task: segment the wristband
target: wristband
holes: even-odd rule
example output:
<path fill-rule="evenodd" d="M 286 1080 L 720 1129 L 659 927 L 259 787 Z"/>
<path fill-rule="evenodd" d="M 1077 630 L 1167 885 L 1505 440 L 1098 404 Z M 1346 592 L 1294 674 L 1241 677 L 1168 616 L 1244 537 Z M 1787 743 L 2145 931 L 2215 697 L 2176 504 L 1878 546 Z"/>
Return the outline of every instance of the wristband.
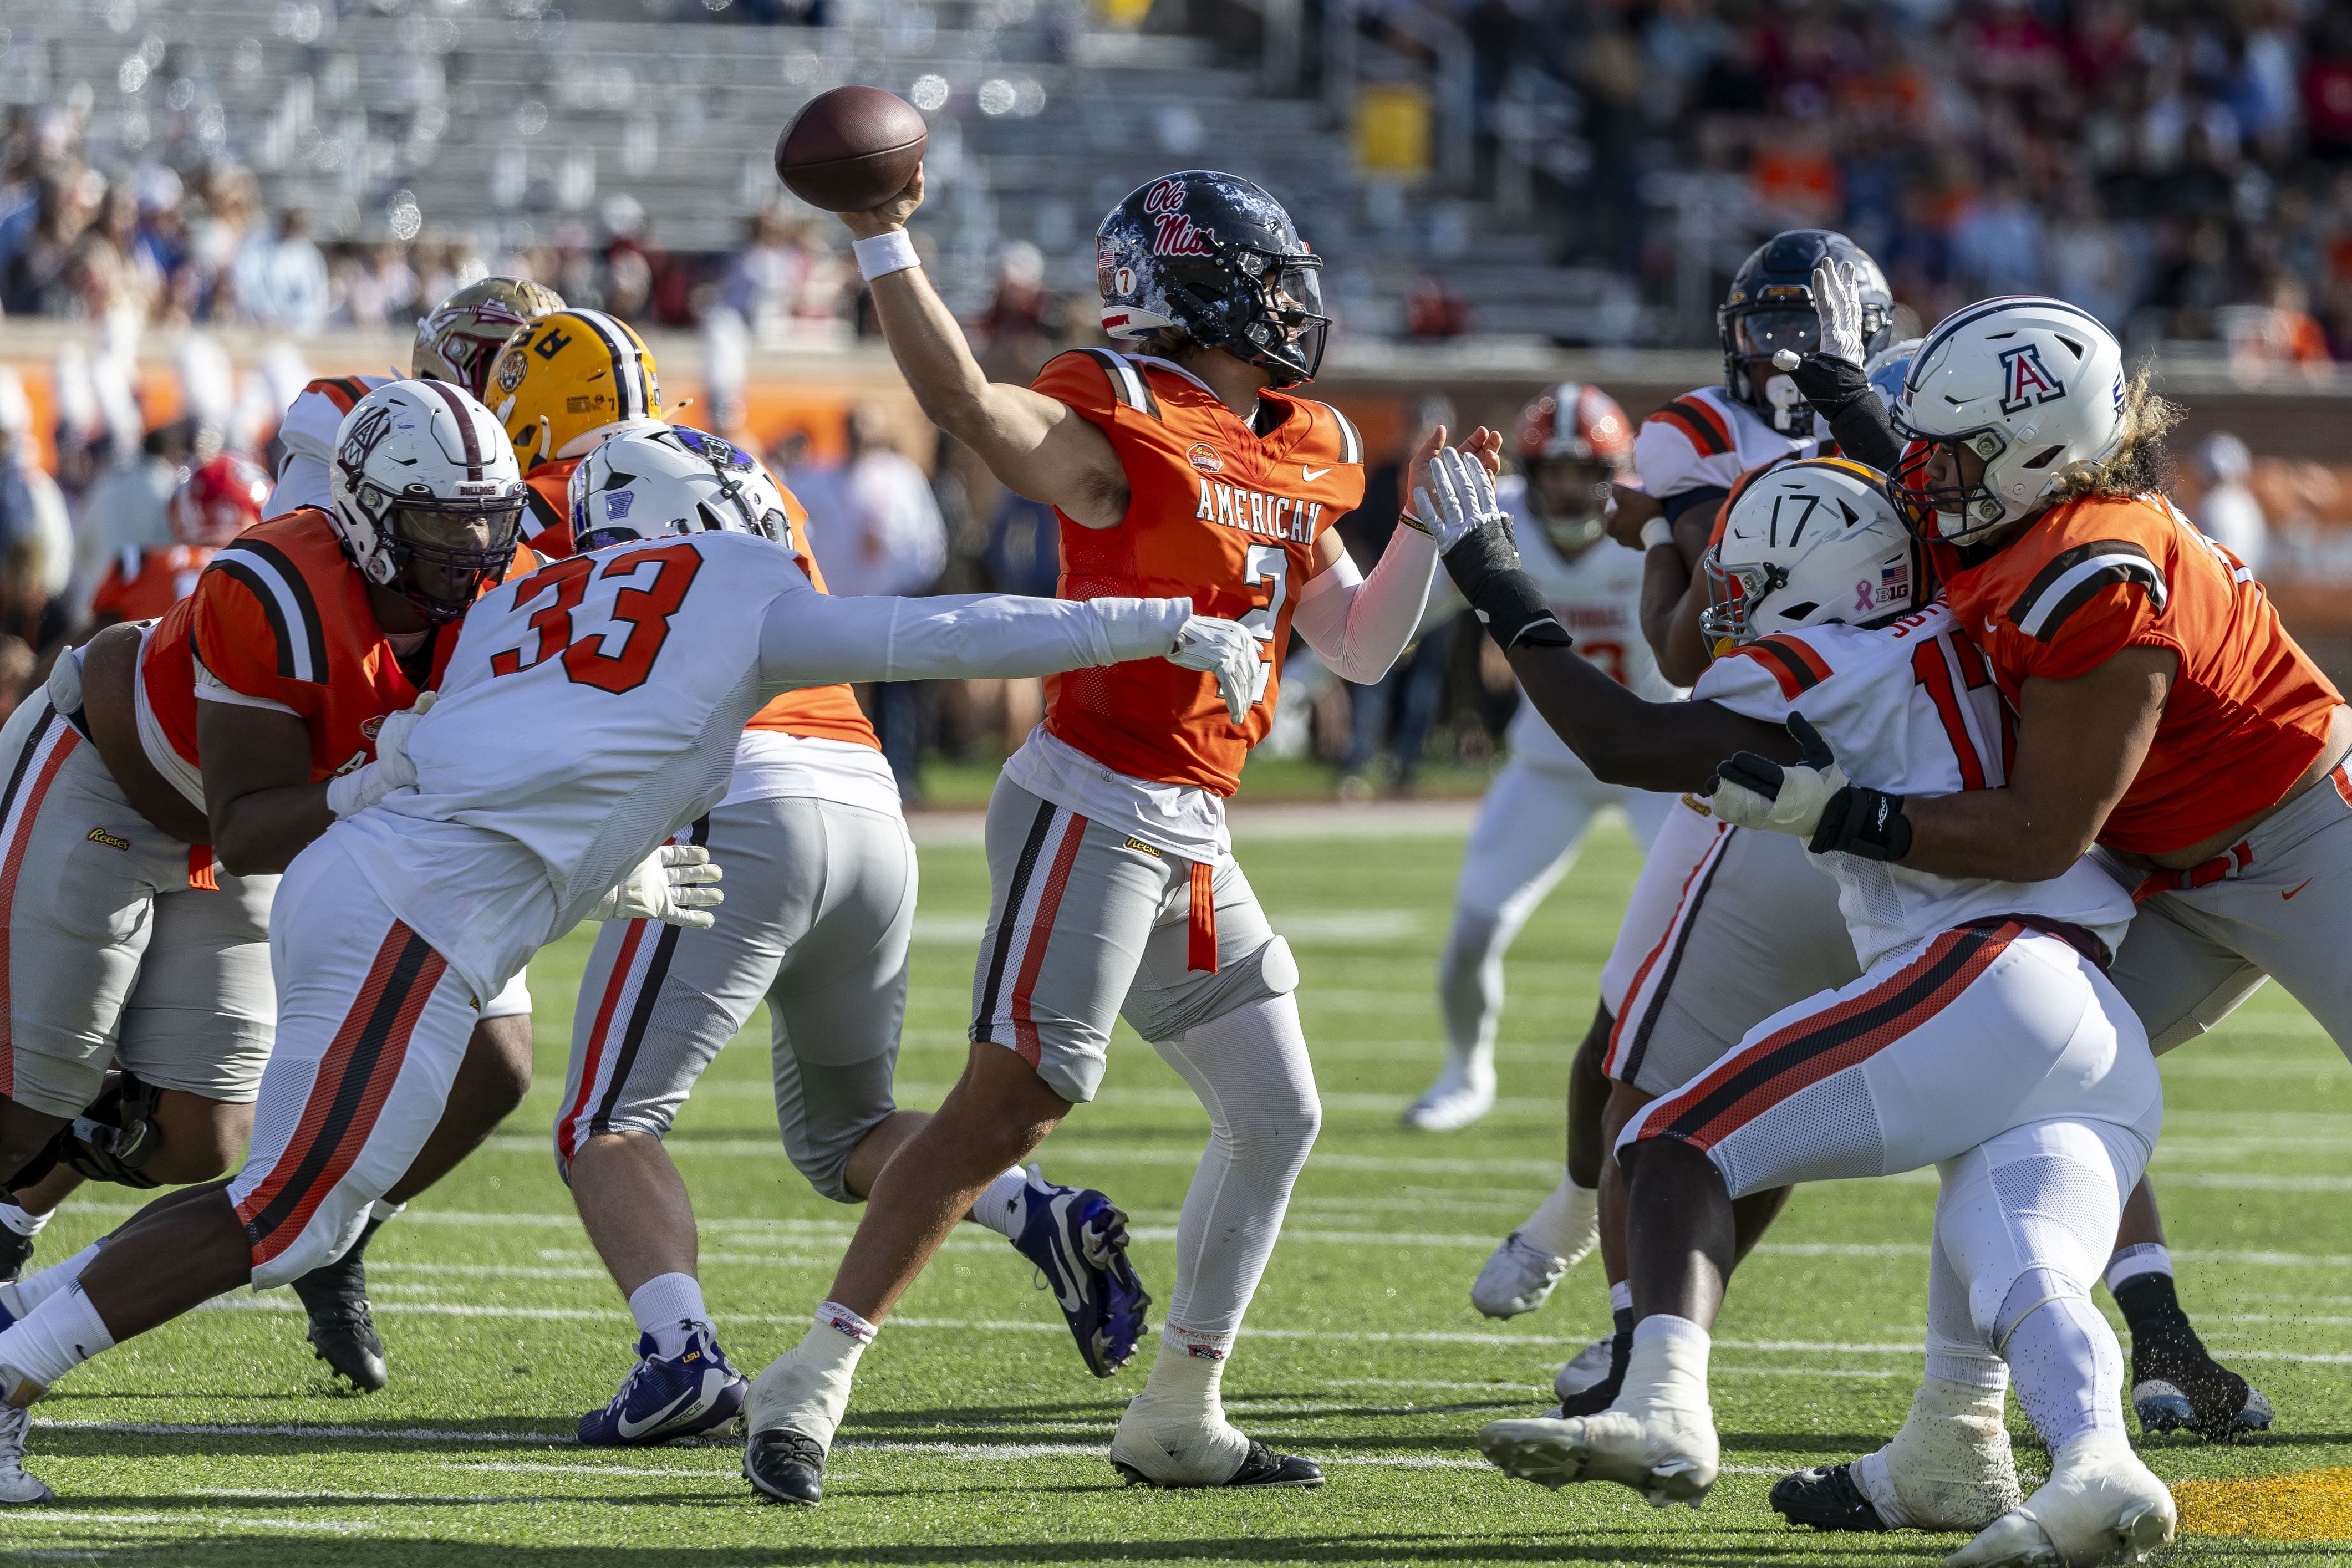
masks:
<path fill-rule="evenodd" d="M 853 241 L 853 249 L 862 277 L 869 281 L 889 273 L 919 267 L 920 262 L 910 237 L 904 228 L 898 228 Z"/>
<path fill-rule="evenodd" d="M 1882 862 L 1898 861 L 1906 855 L 1911 844 L 1911 827 L 1902 810 L 1904 798 L 1865 786 L 1849 785 L 1830 797 L 1808 847 L 1814 854 L 1843 853 Z"/>
<path fill-rule="evenodd" d="M 1650 519 L 1643 524 L 1640 534 L 1641 544 L 1644 552 L 1664 546 L 1672 545 L 1675 542 L 1674 526 L 1668 520 L 1662 516 Z"/>
<path fill-rule="evenodd" d="M 1409 509 L 1400 512 L 1398 519 L 1400 523 L 1433 538 L 1436 537 L 1437 531 L 1416 517 Z"/>

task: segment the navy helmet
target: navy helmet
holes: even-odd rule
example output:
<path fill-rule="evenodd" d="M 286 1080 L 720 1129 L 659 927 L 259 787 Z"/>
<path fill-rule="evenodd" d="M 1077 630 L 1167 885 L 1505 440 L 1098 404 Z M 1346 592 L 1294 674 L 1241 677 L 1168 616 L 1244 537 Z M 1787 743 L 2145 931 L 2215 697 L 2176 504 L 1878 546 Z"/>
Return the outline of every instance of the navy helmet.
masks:
<path fill-rule="evenodd" d="M 1103 330 L 1113 339 L 1136 339 L 1173 327 L 1202 345 L 1224 351 L 1268 371 L 1276 388 L 1311 381 L 1320 364 L 1330 321 L 1323 309 L 1319 279 L 1322 259 L 1311 253 L 1287 212 L 1269 193 L 1250 181 L 1215 171 L 1191 170 L 1160 176 L 1129 193 L 1104 217 L 1096 233 Z"/>

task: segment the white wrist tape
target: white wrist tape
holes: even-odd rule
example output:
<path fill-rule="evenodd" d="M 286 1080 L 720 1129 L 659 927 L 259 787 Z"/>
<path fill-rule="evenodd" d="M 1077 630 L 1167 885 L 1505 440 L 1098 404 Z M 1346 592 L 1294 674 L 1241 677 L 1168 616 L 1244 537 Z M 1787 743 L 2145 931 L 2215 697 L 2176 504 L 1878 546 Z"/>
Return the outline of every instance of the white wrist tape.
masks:
<path fill-rule="evenodd" d="M 903 228 L 854 240 L 853 248 L 862 277 L 869 281 L 889 273 L 919 267 L 920 263 L 910 236 Z"/>
<path fill-rule="evenodd" d="M 1640 537 L 1643 551 L 1674 544 L 1675 537 L 1673 524 L 1662 516 L 1648 520 L 1642 527 Z"/>

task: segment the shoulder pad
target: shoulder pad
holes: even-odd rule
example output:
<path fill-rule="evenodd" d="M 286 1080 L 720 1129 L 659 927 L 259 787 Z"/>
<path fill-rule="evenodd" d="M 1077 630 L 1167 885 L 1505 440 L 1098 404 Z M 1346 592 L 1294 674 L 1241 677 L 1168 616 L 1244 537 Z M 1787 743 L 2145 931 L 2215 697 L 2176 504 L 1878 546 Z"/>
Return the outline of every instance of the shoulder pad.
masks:
<path fill-rule="evenodd" d="M 1309 411 L 1319 411 L 1323 419 L 1328 420 L 1333 453 L 1343 465 L 1360 465 L 1364 459 L 1364 446 L 1359 430 L 1348 417 L 1334 405 L 1308 399 L 1293 399 L 1299 408 Z M 1319 428 L 1316 435 L 1324 434 Z"/>
<path fill-rule="evenodd" d="M 2044 563 L 2008 611 L 2007 619 L 2029 637 L 2048 644 L 2077 609 L 2108 585 L 2137 583 L 2147 595 L 2153 614 L 2162 616 L 2168 601 L 2168 585 L 2162 572 L 2142 546 L 2127 540 L 2111 538 L 2085 542 L 2059 552 Z"/>
<path fill-rule="evenodd" d="M 1047 382 L 1085 374 L 1080 367 L 1088 363 L 1104 376 L 1112 403 L 1160 419 L 1162 414 L 1145 373 L 1122 355 L 1106 349 L 1088 347 L 1066 351 L 1050 362 L 1033 384 L 1045 390 Z"/>
<path fill-rule="evenodd" d="M 1643 422 L 1644 427 L 1655 424 L 1673 428 L 1687 438 L 1694 451 L 1703 457 L 1719 456 L 1734 452 L 1737 444 L 1723 416 L 1706 402 L 1694 395 L 1685 395 L 1654 412 Z"/>

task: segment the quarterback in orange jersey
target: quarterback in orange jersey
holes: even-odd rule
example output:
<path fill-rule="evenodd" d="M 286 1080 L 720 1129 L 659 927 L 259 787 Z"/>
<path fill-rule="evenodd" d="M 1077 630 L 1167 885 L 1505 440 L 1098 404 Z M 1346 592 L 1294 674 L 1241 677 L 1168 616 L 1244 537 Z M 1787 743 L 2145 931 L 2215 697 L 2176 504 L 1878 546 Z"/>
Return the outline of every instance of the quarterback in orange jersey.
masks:
<path fill-rule="evenodd" d="M 121 552 L 94 594 L 90 608 L 96 626 L 158 617 L 193 590 L 198 574 L 215 552 L 245 528 L 261 521 L 270 485 L 261 468 L 241 456 L 223 451 L 198 466 L 180 483 L 166 509 L 175 542 L 170 545 L 127 549 Z"/>
<path fill-rule="evenodd" d="M 882 1173 L 815 1329 L 756 1380 L 746 1406 L 747 1472 L 758 1491 L 781 1501 L 814 1503 L 859 1347 L 946 1236 L 1101 1079 L 1110 1028 L 1122 1015 L 1199 1092 L 1214 1131 L 1179 1222 L 1177 1272 L 1154 1367 L 1113 1438 L 1111 1460 L 1130 1481 L 1164 1486 L 1314 1486 L 1319 1468 L 1268 1450 L 1227 1423 L 1218 1394 L 1222 1371 L 1320 1119 L 1293 992 L 1298 971 L 1232 857 L 1222 808 L 1277 700 L 1280 656 L 1293 626 L 1343 678 L 1369 681 L 1386 670 L 1417 626 L 1435 561 L 1432 538 L 1404 527 L 1368 578 L 1349 566 L 1331 525 L 1362 497 L 1362 441 L 1344 415 L 1294 390 L 1316 372 L 1326 330 L 1314 256 L 1277 201 L 1229 174 L 1191 170 L 1148 182 L 1117 205 L 1097 231 L 1103 327 L 1143 353 L 1077 350 L 1051 361 L 1030 388 L 988 382 L 919 266 L 904 226 L 923 197 L 920 171 L 894 201 L 845 218 L 888 343 L 924 411 L 1017 493 L 1054 505 L 1059 517 L 1063 598 L 1184 593 L 1202 614 L 1236 617 L 1258 647 L 1255 679 L 1233 705 L 1207 678 L 1176 669 L 1066 673 L 1049 681 L 1046 720 L 1005 765 L 986 823 L 993 900 L 976 966 L 971 1055 L 961 1082 Z M 1125 1269 L 1055 1278 L 1066 1308 L 1097 1318 L 1108 1371 L 1131 1349 L 1142 1305 Z M 1069 1237 L 1092 1260 L 1108 1258 L 1112 1210 Z M 1470 442 L 1491 464 L 1499 440 L 1482 430 Z"/>
<path fill-rule="evenodd" d="M 658 429 L 664 419 L 655 358 L 628 324 L 597 310 L 560 309 L 519 329 L 488 363 L 483 399 L 507 430 L 525 475 L 530 510 L 525 539 L 535 554 L 550 559 L 570 554 L 567 485 L 581 458 L 614 434 Z"/>
<path fill-rule="evenodd" d="M 565 305 L 556 291 L 526 279 L 485 278 L 457 289 L 418 321 L 409 370 L 414 378 L 444 381 L 481 399 L 493 359 L 516 330 Z M 279 424 L 278 437 L 282 449 L 276 486 L 263 511 L 271 517 L 304 507 L 330 508 L 330 466 L 341 421 L 358 401 L 398 375 L 327 376 L 311 381 L 289 405 Z"/>

